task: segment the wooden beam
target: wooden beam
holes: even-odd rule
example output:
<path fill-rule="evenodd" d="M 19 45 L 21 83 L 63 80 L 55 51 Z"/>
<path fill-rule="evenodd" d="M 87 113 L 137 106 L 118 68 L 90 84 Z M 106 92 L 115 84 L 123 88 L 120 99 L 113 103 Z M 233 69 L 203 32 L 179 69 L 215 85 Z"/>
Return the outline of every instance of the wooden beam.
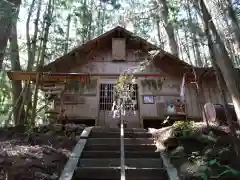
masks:
<path fill-rule="evenodd" d="M 44 90 L 52 90 L 50 89 L 54 90 L 59 89 L 64 89 L 65 87 L 65 85 L 63 84 L 56 84 L 55 86 L 55 84 L 51 86 L 47 85 L 43 85 L 42 88 Z"/>
<path fill-rule="evenodd" d="M 49 81 L 56 82 L 68 80 L 79 80 L 85 82 L 87 82 L 89 77 L 110 77 L 112 76 L 117 77 L 123 74 L 118 73 L 56 73 L 42 72 L 41 75 L 42 76 L 41 79 L 43 82 L 51 82 Z M 33 81 L 35 80 L 38 72 L 31 72 L 11 71 L 7 72 L 7 73 L 10 80 L 28 80 L 29 78 Z M 124 75 L 133 75 L 139 77 L 167 77 L 167 75 L 166 74 L 154 73 L 130 73 Z"/>
<path fill-rule="evenodd" d="M 140 96 L 171 96 L 180 97 L 180 92 L 159 92 L 155 93 L 140 93 Z"/>
<path fill-rule="evenodd" d="M 48 91 L 44 93 L 47 95 L 60 94 L 61 94 L 62 90 L 51 90 L 53 91 Z"/>
<path fill-rule="evenodd" d="M 79 80 L 85 82 L 87 82 L 89 77 L 89 74 L 85 73 L 57 73 L 43 72 L 40 74 L 42 82 L 47 82 L 51 81 L 55 82 L 69 80 Z M 10 80 L 20 80 L 24 81 L 29 79 L 29 77 L 31 81 L 35 81 L 35 80 L 37 76 L 38 72 L 30 72 L 12 71 L 8 71 L 7 74 Z"/>

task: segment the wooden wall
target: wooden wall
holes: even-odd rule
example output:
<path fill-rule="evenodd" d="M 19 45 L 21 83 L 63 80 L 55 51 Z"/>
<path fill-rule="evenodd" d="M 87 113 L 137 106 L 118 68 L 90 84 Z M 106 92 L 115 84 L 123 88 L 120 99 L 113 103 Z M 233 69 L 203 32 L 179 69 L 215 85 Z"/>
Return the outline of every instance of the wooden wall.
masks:
<path fill-rule="evenodd" d="M 138 84 L 139 88 L 139 94 L 138 98 L 139 102 L 139 110 L 137 116 L 140 120 L 143 117 L 161 117 L 165 111 L 161 107 L 159 108 L 157 104 L 143 104 L 143 95 L 155 95 L 162 96 L 157 98 L 158 101 L 167 101 L 175 98 L 179 98 L 181 81 L 181 77 L 177 78 L 169 77 L 167 73 L 162 71 L 158 68 L 153 67 L 153 65 L 145 69 L 144 73 L 149 73 L 153 74 L 155 73 L 157 77 L 150 77 L 146 78 L 158 79 L 157 74 L 165 74 L 167 77 L 163 84 L 162 88 L 156 90 L 147 88 L 143 86 L 141 82 L 145 77 L 138 78 L 136 83 Z M 112 53 L 111 49 L 104 49 L 100 52 L 93 52 L 87 56 L 88 63 L 82 66 L 77 66 L 71 69 L 70 72 L 75 72 L 110 73 L 117 73 L 121 74 L 124 70 L 138 66 L 140 61 L 145 59 L 145 57 L 135 52 L 137 51 L 127 50 L 126 53 L 126 62 L 112 62 Z M 100 83 L 111 83 L 116 81 L 118 77 L 96 77 L 96 87 L 90 92 L 86 89 L 84 94 L 80 95 L 84 100 L 84 103 L 74 104 L 66 104 L 65 106 L 68 116 L 72 117 L 85 118 L 89 118 L 98 119 L 99 115 L 99 98 L 100 88 L 99 90 Z M 185 90 L 185 98 L 187 105 L 187 112 L 190 117 L 201 117 L 202 115 L 197 99 L 195 88 L 194 84 L 188 83 L 187 82 Z M 200 84 L 203 91 L 200 95 L 200 97 L 204 103 L 208 102 L 217 103 L 221 103 L 220 93 L 217 87 L 215 82 L 207 82 Z M 231 101 L 230 96 L 228 94 L 227 98 L 230 103 Z M 54 108 L 59 109 L 58 104 Z M 136 69 L 132 71 L 138 71 Z M 104 122 L 99 122 L 100 124 Z"/>
<path fill-rule="evenodd" d="M 125 70 L 139 65 L 140 59 L 144 59 L 144 57 L 139 55 L 132 50 L 126 50 L 126 62 L 113 62 L 111 49 L 107 50 L 103 50 L 100 52 L 94 52 L 90 54 L 86 57 L 90 61 L 82 66 L 77 66 L 71 69 L 70 72 L 74 72 L 76 73 L 80 72 L 95 73 L 108 73 L 121 74 Z M 90 118 L 97 119 L 100 114 L 99 109 L 99 101 L 100 87 L 100 83 L 112 83 L 117 82 L 118 76 L 114 77 L 95 77 L 96 81 L 97 79 L 96 86 L 93 92 L 89 93 L 87 89 L 83 95 L 78 95 L 84 98 L 84 103 L 78 104 L 74 104 L 70 105 L 68 104 L 64 105 L 67 113 L 69 117 L 86 118 Z M 104 117 L 106 120 L 110 115 L 106 113 Z M 59 110 L 59 105 L 55 105 L 55 109 Z M 104 122 L 99 122 L 100 125 L 104 124 Z M 154 69 L 150 68 L 151 72 Z M 140 115 L 137 115 L 138 120 Z M 67 93 L 73 93 L 72 91 Z"/>
<path fill-rule="evenodd" d="M 199 100 L 197 99 L 196 87 L 195 85 L 191 83 L 187 83 L 186 86 L 185 92 L 186 96 L 185 97 L 187 105 L 187 112 L 190 117 L 196 117 L 198 118 L 202 116 L 202 111 L 200 110 L 199 101 L 200 99 L 201 103 L 206 104 L 204 103 L 210 102 L 214 104 L 221 104 L 223 103 L 220 95 L 220 92 L 217 86 L 216 81 L 207 81 L 207 77 L 206 80 L 199 84 L 200 88 Z M 232 101 L 230 95 L 227 91 L 226 87 L 223 89 L 225 89 L 227 100 L 230 104 Z"/>
<path fill-rule="evenodd" d="M 162 87 L 157 89 L 152 87 L 145 86 L 141 85 L 143 84 L 140 82 L 146 78 L 143 78 L 139 78 L 139 83 L 140 103 L 141 107 L 140 112 L 141 117 L 147 118 L 161 116 L 164 118 L 164 116 L 166 112 L 164 109 L 157 107 L 160 105 L 156 105 L 160 103 L 165 103 L 172 100 L 178 98 L 179 100 L 180 91 L 180 87 L 181 81 L 177 80 L 179 79 L 172 78 L 167 76 L 166 78 L 158 78 L 160 77 L 152 78 L 147 78 L 146 79 L 153 79 L 157 80 L 162 79 Z M 157 96 L 154 104 L 144 104 L 143 99 L 144 96 L 152 96 L 150 95 Z"/>

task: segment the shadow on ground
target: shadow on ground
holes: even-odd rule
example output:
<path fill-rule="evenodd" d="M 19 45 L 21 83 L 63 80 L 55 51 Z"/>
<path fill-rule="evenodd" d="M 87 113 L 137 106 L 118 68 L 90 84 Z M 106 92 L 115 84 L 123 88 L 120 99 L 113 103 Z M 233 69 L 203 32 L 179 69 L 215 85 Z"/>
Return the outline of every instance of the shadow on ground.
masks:
<path fill-rule="evenodd" d="M 75 136 L 81 134 L 83 128 L 81 125 L 77 126 L 68 126 L 67 133 L 62 131 L 61 126 L 57 125 L 52 125 L 48 126 L 43 126 L 36 128 L 31 132 L 25 132 L 25 130 L 14 127 L 8 128 L 0 128 L 0 180 L 4 179 L 13 180 L 57 180 L 68 158 L 72 149 L 76 145 L 76 140 Z"/>

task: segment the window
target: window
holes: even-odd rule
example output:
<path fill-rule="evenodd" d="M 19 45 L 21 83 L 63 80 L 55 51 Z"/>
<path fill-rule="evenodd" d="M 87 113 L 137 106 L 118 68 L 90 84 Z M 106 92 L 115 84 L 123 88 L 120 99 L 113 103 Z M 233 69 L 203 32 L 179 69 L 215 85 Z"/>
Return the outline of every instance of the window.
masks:
<path fill-rule="evenodd" d="M 124 61 L 126 58 L 126 42 L 125 38 L 113 38 L 112 41 L 112 56 L 113 60 L 118 61 Z"/>
<path fill-rule="evenodd" d="M 111 110 L 111 108 L 113 104 L 113 93 L 114 85 L 112 84 L 101 84 L 100 87 L 100 110 Z"/>
<path fill-rule="evenodd" d="M 154 96 L 143 96 L 143 103 L 146 104 L 154 104 L 155 103 L 154 98 Z"/>
<path fill-rule="evenodd" d="M 111 110 L 113 103 L 113 101 L 117 98 L 113 96 L 117 95 L 116 94 L 114 91 L 114 84 L 101 84 L 100 87 L 100 110 Z M 136 110 L 138 108 L 137 97 L 138 96 L 137 92 L 137 85 L 135 84 L 131 85 L 130 84 L 130 88 L 134 88 L 133 89 L 131 93 L 130 98 L 127 99 L 125 105 L 126 110 L 128 110 L 132 108 L 134 102 L 134 109 Z"/>

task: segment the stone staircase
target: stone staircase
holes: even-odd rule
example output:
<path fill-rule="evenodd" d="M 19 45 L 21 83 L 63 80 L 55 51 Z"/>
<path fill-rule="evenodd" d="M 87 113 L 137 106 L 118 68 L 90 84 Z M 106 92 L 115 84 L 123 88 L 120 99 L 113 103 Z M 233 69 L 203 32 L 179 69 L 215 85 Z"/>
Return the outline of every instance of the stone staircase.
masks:
<path fill-rule="evenodd" d="M 75 170 L 72 180 L 120 180 L 121 174 L 121 168 L 120 135 L 120 129 L 93 128 L 89 136 L 80 158 L 78 162 L 77 168 Z M 125 168 L 125 172 L 126 180 L 169 180 L 167 172 L 163 166 L 163 163 L 159 152 L 155 152 L 156 148 L 153 142 L 152 135 L 143 129 L 124 129 Z"/>

